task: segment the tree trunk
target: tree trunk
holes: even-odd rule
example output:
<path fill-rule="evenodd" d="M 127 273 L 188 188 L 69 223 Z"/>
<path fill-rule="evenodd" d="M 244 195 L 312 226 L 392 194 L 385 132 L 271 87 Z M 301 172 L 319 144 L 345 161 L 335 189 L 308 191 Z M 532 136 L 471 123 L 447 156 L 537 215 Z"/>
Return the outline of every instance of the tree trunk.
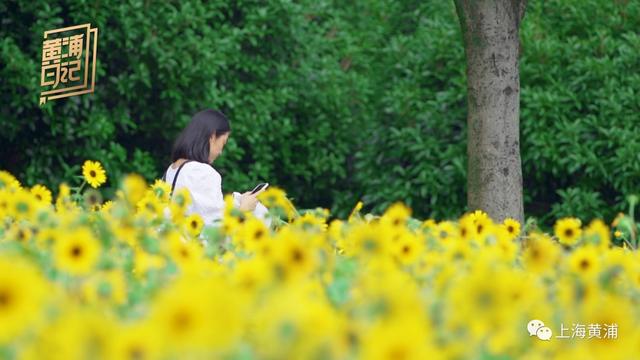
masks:
<path fill-rule="evenodd" d="M 479 209 L 488 213 L 494 221 L 500 222 L 510 216 L 522 224 L 524 220 L 521 159 L 519 145 L 519 95 L 520 91 L 518 59 L 520 47 L 519 36 L 519 28 L 526 6 L 526 0 L 454 0 L 463 33 L 467 66 L 468 137 L 467 150 L 468 155 L 467 200 L 469 211 Z"/>

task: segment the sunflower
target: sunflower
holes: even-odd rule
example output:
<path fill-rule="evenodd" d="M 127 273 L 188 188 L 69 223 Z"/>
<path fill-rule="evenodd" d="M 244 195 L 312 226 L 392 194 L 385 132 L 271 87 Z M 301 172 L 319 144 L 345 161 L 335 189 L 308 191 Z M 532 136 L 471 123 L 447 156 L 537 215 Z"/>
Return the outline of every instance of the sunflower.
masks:
<path fill-rule="evenodd" d="M 84 203 L 86 208 L 91 210 L 92 211 L 96 211 L 100 210 L 102 202 L 102 196 L 100 192 L 96 190 L 92 189 L 88 189 L 88 190 L 84 192 L 83 197 Z"/>
<path fill-rule="evenodd" d="M 384 223 L 390 224 L 393 228 L 397 228 L 404 227 L 411 215 L 411 209 L 401 203 L 395 203 L 387 209 L 383 215 L 381 221 Z"/>
<path fill-rule="evenodd" d="M 19 181 L 10 173 L 6 171 L 2 170 L 0 170 L 0 189 L 5 188 L 12 190 L 16 190 L 22 187 Z"/>
<path fill-rule="evenodd" d="M 506 229 L 497 226 L 496 231 L 496 241 L 495 245 L 499 252 L 501 256 L 502 260 L 509 262 L 514 261 L 518 254 L 518 249 L 519 247 L 511 236 Z"/>
<path fill-rule="evenodd" d="M 137 323 L 120 326 L 118 331 L 115 336 L 109 344 L 108 353 L 108 358 L 115 359 L 128 359 L 132 360 L 139 359 L 161 359 L 162 357 L 164 342 L 162 342 L 156 329 L 153 327 L 151 322 L 146 321 Z"/>
<path fill-rule="evenodd" d="M 481 243 L 485 241 L 488 236 L 494 232 L 494 226 L 493 222 L 490 217 L 485 214 L 482 216 L 476 216 L 473 222 L 475 228 L 476 240 Z"/>
<path fill-rule="evenodd" d="M 112 200 L 107 200 L 109 201 L 104 202 L 101 207 L 100 210 L 101 211 L 104 213 L 108 213 L 112 209 L 114 204 Z"/>
<path fill-rule="evenodd" d="M 6 238 L 12 240 L 16 241 L 22 244 L 27 244 L 33 236 L 33 232 L 29 227 L 22 225 L 18 223 L 13 223 L 6 235 Z"/>
<path fill-rule="evenodd" d="M 193 213 L 185 218 L 184 225 L 189 234 L 193 237 L 197 237 L 201 232 L 204 225 L 203 219 L 198 213 Z"/>
<path fill-rule="evenodd" d="M 9 201 L 10 193 L 4 188 L 0 188 L 0 219 L 2 219 L 6 216 L 7 216 L 10 205 Z"/>
<path fill-rule="evenodd" d="M 100 163 L 96 161 L 86 160 L 82 167 L 82 171 L 86 182 L 93 188 L 97 188 L 106 182 L 107 179 L 105 171 Z"/>
<path fill-rule="evenodd" d="M 496 324 L 503 323 L 507 311 L 511 309 L 508 305 L 513 301 L 509 295 L 503 274 L 481 260 L 470 272 L 450 282 L 451 289 L 448 300 L 451 304 L 450 309 L 451 313 L 446 313 L 447 323 L 455 326 L 463 323 L 473 336 L 479 336 L 490 333 L 490 329 L 495 328 Z"/>
<path fill-rule="evenodd" d="M 502 226 L 506 229 L 511 239 L 515 239 L 516 238 L 520 235 L 521 227 L 520 223 L 516 220 L 512 218 L 506 218 L 503 222 Z"/>
<path fill-rule="evenodd" d="M 324 231 L 328 229 L 328 225 L 325 220 L 327 219 L 315 215 L 309 212 L 308 212 L 294 220 L 293 224 L 300 226 L 304 230 L 310 231 L 315 230 L 319 230 Z"/>
<path fill-rule="evenodd" d="M 23 355 L 25 359 L 41 359 L 45 356 L 60 359 L 105 358 L 104 350 L 117 332 L 112 316 L 108 316 L 107 312 L 93 311 L 88 308 L 76 306 L 71 302 L 67 302 L 65 306 L 59 308 L 54 312 L 50 312 L 35 326 L 36 337 L 30 341 L 31 345 L 28 349 L 32 353 Z M 53 353 L 56 355 L 47 356 Z M 21 350 L 21 359 L 23 354 Z"/>
<path fill-rule="evenodd" d="M 243 302 L 226 282 L 224 278 L 204 279 L 183 276 L 171 285 L 164 288 L 152 305 L 150 317 L 152 328 L 172 347 L 177 351 L 184 350 L 219 350 L 231 348 L 242 333 L 243 323 L 242 318 Z"/>
<path fill-rule="evenodd" d="M 537 233 L 532 233 L 527 240 L 525 249 L 523 255 L 523 261 L 526 269 L 536 273 L 545 273 L 553 271 L 560 254 L 560 248 L 550 237 L 545 234 Z"/>
<path fill-rule="evenodd" d="M 438 223 L 435 229 L 434 234 L 436 238 L 440 241 L 445 242 L 449 240 L 458 236 L 459 232 L 456 223 L 449 221 L 443 221 Z"/>
<path fill-rule="evenodd" d="M 46 297 L 46 283 L 41 275 L 35 266 L 19 257 L 8 257 L 0 256 L 0 325 L 0 345 L 8 343 L 11 344 L 12 340 L 28 328 L 39 316 L 42 309 L 42 304 Z"/>
<path fill-rule="evenodd" d="M 479 220 L 485 221 L 488 219 L 490 219 L 489 215 L 485 212 L 481 210 L 475 210 L 474 212 L 469 214 L 469 215 L 474 222 L 474 223 L 478 221 Z"/>
<path fill-rule="evenodd" d="M 8 208 L 7 215 L 11 216 L 18 220 L 32 220 L 39 204 L 34 195 L 29 192 L 20 189 L 15 192 L 9 196 L 9 204 Z"/>
<path fill-rule="evenodd" d="M 171 185 L 166 182 L 162 180 L 157 179 L 151 187 L 151 188 L 155 195 L 157 197 L 164 203 L 166 203 L 170 201 L 171 193 Z"/>
<path fill-rule="evenodd" d="M 175 263 L 182 269 L 194 269 L 204 257 L 204 252 L 202 246 L 196 242 L 187 240 L 178 233 L 173 230 L 168 237 L 168 253 L 173 261 Z"/>
<path fill-rule="evenodd" d="M 137 204 L 145 196 L 147 187 L 147 183 L 143 177 L 137 174 L 127 174 L 122 182 L 121 188 L 122 192 L 120 193 L 129 204 L 133 206 Z"/>
<path fill-rule="evenodd" d="M 395 252 L 395 257 L 403 264 L 407 265 L 414 264 L 419 258 L 423 251 L 423 244 L 420 238 L 412 233 L 407 231 L 403 231 L 399 238 L 397 242 L 393 244 Z"/>
<path fill-rule="evenodd" d="M 58 194 L 55 201 L 55 205 L 57 212 L 61 212 L 72 207 L 74 203 L 71 198 L 71 190 L 69 186 L 65 183 L 61 183 L 58 190 Z"/>
<path fill-rule="evenodd" d="M 387 227 L 379 224 L 356 223 L 348 232 L 345 238 L 345 252 L 351 256 L 371 256 L 375 257 L 379 256 L 383 256 L 390 253 L 391 247 L 391 241 Z"/>
<path fill-rule="evenodd" d="M 175 190 L 172 196 L 172 200 L 171 204 L 175 206 L 178 209 L 182 210 L 183 212 L 191 205 L 192 201 L 192 197 L 190 191 L 185 187 Z"/>
<path fill-rule="evenodd" d="M 291 232 L 280 232 L 280 238 L 275 241 L 274 253 L 274 257 L 276 261 L 276 275 L 284 280 L 297 279 L 309 274 L 314 270 L 316 262 L 314 255 L 314 249 L 304 245 L 301 237 L 296 235 Z"/>
<path fill-rule="evenodd" d="M 592 358 L 612 359 L 637 358 L 640 344 L 638 340 L 639 336 L 637 328 L 637 317 L 630 314 L 637 314 L 637 304 L 631 297 L 610 295 L 610 293 L 604 292 L 591 302 L 583 305 L 584 311 L 583 319 L 585 324 L 597 324 L 601 325 L 601 337 L 595 336 L 585 343 L 586 348 Z M 612 330 L 615 329 L 615 337 Z"/>
<path fill-rule="evenodd" d="M 453 263 L 457 261 L 467 261 L 470 257 L 472 252 L 471 247 L 469 243 L 460 239 L 458 240 L 445 243 L 444 255 L 448 262 L 452 262 Z"/>
<path fill-rule="evenodd" d="M 405 316 L 403 317 L 396 317 L 389 321 L 384 323 L 377 323 L 366 329 L 363 335 L 361 354 L 361 358 L 374 360 L 395 359 L 417 359 L 438 358 L 442 357 L 430 343 L 424 340 L 429 338 L 429 328 L 425 325 L 428 321 L 423 321 L 420 316 L 411 317 Z"/>
<path fill-rule="evenodd" d="M 269 186 L 266 190 L 260 193 L 257 197 L 257 199 L 276 214 L 285 217 L 289 219 L 293 219 L 297 214 L 296 210 L 292 203 L 286 196 L 285 191 L 277 187 L 273 186 Z"/>
<path fill-rule="evenodd" d="M 421 230 L 430 231 L 435 231 L 437 228 L 437 222 L 433 219 L 426 219 L 420 224 L 420 228 Z"/>
<path fill-rule="evenodd" d="M 477 227 L 473 218 L 470 214 L 466 214 L 461 217 L 458 222 L 459 225 L 458 230 L 459 236 L 462 240 L 466 241 L 470 241 L 476 238 L 477 234 Z"/>
<path fill-rule="evenodd" d="M 608 248 L 611 242 L 611 232 L 608 226 L 600 219 L 594 219 L 589 225 L 586 229 L 585 234 L 587 239 L 592 242 L 598 244 L 598 246 L 604 249 Z"/>
<path fill-rule="evenodd" d="M 562 244 L 567 245 L 575 245 L 579 240 L 582 232 L 581 227 L 581 221 L 576 218 L 564 218 L 557 221 L 555 225 L 554 230 L 556 236 Z"/>
<path fill-rule="evenodd" d="M 87 274 L 93 269 L 97 262 L 100 254 L 100 243 L 93 235 L 89 229 L 85 228 L 79 228 L 66 235 L 61 236 L 54 245 L 54 255 L 56 266 L 61 270 L 74 275 L 82 275 Z"/>
<path fill-rule="evenodd" d="M 224 201 L 225 205 L 224 210 L 224 214 L 222 220 L 222 229 L 225 234 L 232 235 L 237 231 L 241 229 L 242 225 L 247 219 L 252 217 L 252 212 L 244 212 L 235 207 L 233 197 L 230 193 L 224 196 Z"/>
<path fill-rule="evenodd" d="M 35 237 L 35 241 L 37 246 L 42 249 L 48 249 L 55 244 L 60 237 L 61 237 L 62 231 L 56 228 L 41 228 L 37 233 Z"/>
<path fill-rule="evenodd" d="M 593 246 L 583 246 L 572 252 L 568 259 L 568 265 L 570 270 L 574 273 L 586 278 L 591 278 L 599 273 L 600 265 L 600 261 L 597 248 Z"/>
<path fill-rule="evenodd" d="M 162 212 L 164 208 L 160 200 L 156 197 L 150 194 L 146 194 L 137 204 L 137 214 L 138 214 L 148 219 L 154 219 L 158 217 L 162 216 Z"/>
<path fill-rule="evenodd" d="M 52 200 L 52 195 L 51 191 L 44 186 L 39 184 L 37 184 L 30 189 L 30 192 L 34 195 L 37 200 L 43 203 L 47 204 L 51 204 Z"/>
<path fill-rule="evenodd" d="M 261 252 L 267 244 L 266 243 L 270 237 L 269 231 L 265 224 L 259 219 L 255 218 L 251 218 L 241 227 L 238 236 L 234 236 L 234 240 L 239 239 L 239 247 L 254 252 Z"/>
<path fill-rule="evenodd" d="M 233 283 L 237 285 L 241 289 L 250 293 L 255 290 L 266 284 L 270 279 L 271 274 L 268 266 L 268 262 L 259 257 L 256 257 L 239 261 L 235 264 L 235 268 L 233 274 Z"/>

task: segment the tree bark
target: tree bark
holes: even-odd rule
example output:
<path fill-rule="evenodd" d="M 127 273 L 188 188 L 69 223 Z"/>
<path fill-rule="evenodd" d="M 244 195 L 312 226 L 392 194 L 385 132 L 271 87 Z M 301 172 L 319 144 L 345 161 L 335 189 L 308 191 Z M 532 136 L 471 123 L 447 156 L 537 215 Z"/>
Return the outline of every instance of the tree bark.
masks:
<path fill-rule="evenodd" d="M 519 36 L 519 28 L 526 6 L 526 0 L 454 0 L 462 31 L 464 41 L 467 66 L 467 92 L 468 113 L 467 118 L 468 140 L 467 144 L 468 162 L 467 187 L 467 203 L 470 211 L 479 209 L 488 213 L 494 221 L 500 222 L 509 217 L 516 219 L 522 224 L 524 220 L 521 160 L 519 145 L 519 73 L 518 60 L 520 47 Z"/>

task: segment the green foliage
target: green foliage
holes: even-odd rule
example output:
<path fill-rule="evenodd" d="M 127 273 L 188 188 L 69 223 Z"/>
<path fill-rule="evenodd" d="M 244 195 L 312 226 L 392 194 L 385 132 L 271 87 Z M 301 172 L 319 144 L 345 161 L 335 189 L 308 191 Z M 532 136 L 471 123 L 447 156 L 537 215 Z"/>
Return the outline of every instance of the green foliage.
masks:
<path fill-rule="evenodd" d="M 640 37 L 637 32 L 640 21 L 640 2 L 580 1 L 557 1 L 535 4 L 528 10 L 522 31 L 523 53 L 521 61 L 521 125 L 523 162 L 526 191 L 531 198 L 551 204 L 552 211 L 545 214 L 545 219 L 571 214 L 586 219 L 598 216 L 611 220 L 616 213 L 625 209 L 624 195 L 639 191 L 640 181 L 640 144 L 636 141 L 639 125 L 640 104 L 637 100 L 640 89 L 640 75 L 636 71 L 640 63 Z"/>
<path fill-rule="evenodd" d="M 0 29 L 0 138 L 0 167 L 14 173 L 27 185 L 42 183 L 56 191 L 57 184 L 78 174 L 85 158 L 101 161 L 110 176 L 104 194 L 110 198 L 122 173 L 138 172 L 150 181 L 161 176 L 168 165 L 172 141 L 194 113 L 204 108 L 219 108 L 232 119 L 232 134 L 222 156 L 213 164 L 223 175 L 225 192 L 247 190 L 262 180 L 285 189 L 300 208 L 322 206 L 343 218 L 360 198 L 365 202 L 365 211 L 379 212 L 396 199 L 409 203 L 417 217 L 451 217 L 459 215 L 466 202 L 466 87 L 464 49 L 453 1 L 400 2 L 388 0 L 357 2 L 302 1 L 188 1 L 152 2 L 26 1 L 0 2 L 0 13 L 5 14 Z M 608 219 L 625 207 L 623 195 L 637 191 L 640 174 L 640 145 L 637 141 L 640 50 L 640 3 L 631 1 L 586 0 L 530 2 L 521 30 L 521 145 L 525 191 L 525 212 L 546 220 L 569 213 L 585 219 L 601 215 Z M 89 22 L 99 28 L 98 70 L 95 94 L 53 101 L 38 107 L 42 33 L 48 29 Z"/>

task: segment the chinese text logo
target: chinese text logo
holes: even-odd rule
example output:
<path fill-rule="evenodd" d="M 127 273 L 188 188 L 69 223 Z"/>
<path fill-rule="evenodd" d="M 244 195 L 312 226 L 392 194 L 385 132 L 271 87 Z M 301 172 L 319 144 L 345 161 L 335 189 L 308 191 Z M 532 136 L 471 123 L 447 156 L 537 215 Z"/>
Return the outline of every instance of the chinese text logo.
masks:
<path fill-rule="evenodd" d="M 52 30 L 45 31 L 42 50 L 41 84 L 40 105 L 45 104 L 47 100 L 51 100 L 94 92 L 98 35 L 98 28 L 91 28 L 91 24 L 84 24 Z"/>
<path fill-rule="evenodd" d="M 573 324 L 572 329 L 566 328 L 562 322 L 560 328 L 560 334 L 554 337 L 558 339 L 593 339 L 591 338 L 601 339 L 616 340 L 618 337 L 618 326 L 616 323 L 606 324 L 601 324 L 597 323 L 593 324 Z M 531 320 L 527 325 L 529 336 L 535 336 L 542 340 L 549 341 L 552 336 L 552 331 L 548 326 L 547 328 L 541 320 Z M 571 330 L 570 335 L 566 334 Z"/>

